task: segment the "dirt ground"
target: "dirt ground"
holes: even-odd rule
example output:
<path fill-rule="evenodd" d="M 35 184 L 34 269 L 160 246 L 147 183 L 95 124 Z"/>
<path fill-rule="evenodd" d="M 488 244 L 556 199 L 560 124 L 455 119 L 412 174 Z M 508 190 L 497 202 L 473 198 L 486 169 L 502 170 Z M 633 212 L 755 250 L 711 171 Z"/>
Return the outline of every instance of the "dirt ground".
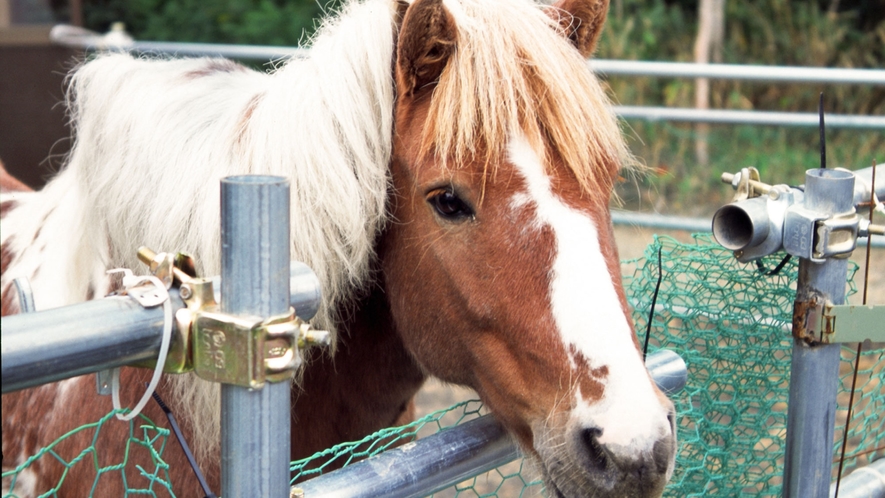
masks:
<path fill-rule="evenodd" d="M 419 393 L 416 401 L 418 418 L 434 411 L 448 407 L 458 402 L 478 398 L 474 391 L 464 387 L 448 385 L 436 379 L 430 379 Z M 690 232 L 615 226 L 615 234 L 621 260 L 632 259 L 642 256 L 645 249 L 652 241 L 654 234 L 667 235 L 683 242 L 692 242 Z M 873 249 L 871 253 L 869 279 L 868 302 L 872 304 L 885 304 L 885 249 Z M 861 239 L 862 245 L 850 258 L 861 266 L 855 280 L 858 284 L 858 294 L 853 302 L 859 303 L 863 289 L 862 285 L 865 265 L 865 239 Z"/>

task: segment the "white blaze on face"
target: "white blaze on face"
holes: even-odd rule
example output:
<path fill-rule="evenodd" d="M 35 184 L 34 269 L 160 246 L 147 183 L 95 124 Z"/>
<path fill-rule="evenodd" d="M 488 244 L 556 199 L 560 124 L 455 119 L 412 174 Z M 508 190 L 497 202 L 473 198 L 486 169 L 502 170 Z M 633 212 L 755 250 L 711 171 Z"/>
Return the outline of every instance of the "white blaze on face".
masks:
<path fill-rule="evenodd" d="M 598 230 L 589 214 L 571 208 L 552 192 L 549 179 L 539 158 L 524 137 L 516 137 L 509 145 L 509 159 L 528 184 L 527 192 L 515 194 L 511 203 L 515 210 L 526 204 L 534 204 L 537 214 L 537 224 L 549 226 L 555 235 L 556 254 L 551 273 L 551 308 L 565 351 L 575 350 L 588 360 L 590 369 L 607 366 L 609 374 L 601 381 L 604 386 L 604 397 L 592 405 L 584 400 L 578 388 L 576 395 L 576 406 L 571 415 L 582 426 L 600 428 L 603 432 L 598 441 L 614 450 L 629 453 L 650 451 L 654 442 L 670 432 L 666 409 L 661 404 L 652 388 L 650 379 L 632 340 L 633 332 L 612 282 L 613 278 L 600 249 Z M 576 360 L 571 357 L 573 368 Z"/>

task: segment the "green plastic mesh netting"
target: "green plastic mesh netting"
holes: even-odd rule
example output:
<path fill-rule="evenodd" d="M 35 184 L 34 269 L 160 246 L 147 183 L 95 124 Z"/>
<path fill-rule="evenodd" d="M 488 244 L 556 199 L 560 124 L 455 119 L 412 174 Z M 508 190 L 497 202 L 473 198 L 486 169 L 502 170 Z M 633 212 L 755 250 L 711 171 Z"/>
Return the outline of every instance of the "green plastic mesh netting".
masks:
<path fill-rule="evenodd" d="M 665 348 L 675 350 L 688 364 L 688 385 L 672 398 L 678 410 L 678 434 L 680 442 L 676 471 L 664 496 L 780 496 L 784 453 L 792 339 L 789 333 L 798 264 L 793 260 L 776 276 L 763 275 L 753 264 L 738 263 L 730 253 L 713 242 L 709 235 L 695 235 L 695 244 L 682 244 L 665 237 L 657 237 L 641 259 L 624 264 L 631 272 L 624 278 L 638 333 L 643 335 L 658 273 L 657 250 L 662 252 L 663 279 L 652 324 L 650 349 Z M 846 471 L 885 455 L 885 348 L 866 350 L 861 355 L 845 462 Z M 856 352 L 853 347 L 843 347 L 834 447 L 840 451 Z M 779 253 L 762 261 L 764 268 L 774 268 L 784 255 Z M 853 281 L 856 265 L 852 265 L 848 278 L 850 295 L 856 291 Z M 833 479 L 839 465 L 833 463 Z"/>
<path fill-rule="evenodd" d="M 696 235 L 694 244 L 684 244 L 667 237 L 656 237 L 643 258 L 624 262 L 625 286 L 633 310 L 637 333 L 644 340 L 647 317 L 658 275 L 657 254 L 661 253 L 663 274 L 650 334 L 650 352 L 663 347 L 677 352 L 688 364 L 688 385 L 672 398 L 677 407 L 679 446 L 676 470 L 664 496 L 780 496 L 785 442 L 791 340 L 789 331 L 797 268 L 794 260 L 775 276 L 764 275 L 752 264 L 738 263 L 728 251 L 715 244 L 708 235 Z M 879 344 L 862 352 L 846 453 L 844 473 L 885 455 L 885 349 Z M 469 401 L 435 413 L 402 427 L 382 430 L 359 441 L 342 444 L 292 464 L 293 481 L 322 473 L 325 467 L 343 465 L 380 453 L 388 448 L 459 424 L 485 413 L 479 401 Z M 542 485 L 520 460 L 458 484 L 436 496 L 518 496 L 543 494 Z M 856 350 L 843 346 L 835 446 L 837 456 L 841 449 Z M 158 463 L 153 473 L 153 485 L 165 487 L 162 453 L 168 431 L 150 424 L 141 426 L 145 436 L 131 436 L 128 444 L 150 444 Z M 775 267 L 783 255 L 774 255 L 761 263 L 767 268 Z M 3 474 L 4 485 L 27 465 Z M 850 294 L 855 292 L 853 277 L 857 267 L 853 265 L 848 277 Z M 99 429 L 110 416 L 79 430 Z M 52 457 L 51 447 L 30 459 Z M 95 451 L 87 447 L 78 460 Z M 132 491 L 142 494 L 155 494 L 150 489 Z M 834 461 L 833 479 L 838 468 Z"/>
<path fill-rule="evenodd" d="M 478 399 L 459 403 L 443 410 L 439 410 L 406 425 L 381 430 L 358 441 L 343 443 L 317 453 L 307 458 L 292 462 L 290 466 L 293 482 L 321 475 L 327 467 L 345 467 L 351 463 L 380 453 L 386 450 L 460 424 L 476 418 L 483 414 L 483 405 Z"/>
<path fill-rule="evenodd" d="M 166 448 L 170 433 L 169 429 L 159 427 L 142 414 L 128 421 L 129 427 L 128 439 L 124 442 L 126 449 L 123 461 L 110 464 L 100 464 L 95 445 L 103 428 L 109 423 L 120 423 L 113 420 L 117 413 L 124 413 L 129 410 L 113 410 L 96 422 L 78 427 L 61 436 L 50 445 L 41 449 L 17 467 L 2 473 L 4 498 L 18 496 L 8 491 L 15 489 L 16 482 L 24 470 L 38 460 L 47 458 L 56 460 L 66 468 L 65 473 L 53 489 L 43 492 L 39 497 L 57 497 L 67 474 L 73 466 L 92 465 L 96 475 L 89 496 L 94 496 L 94 490 L 100 479 L 111 473 L 120 473 L 126 495 L 133 494 L 156 496 L 158 490 L 170 490 L 170 485 L 168 471 L 169 467 L 162 459 L 162 455 Z M 128 458 L 131 452 L 136 450 L 149 452 L 154 469 L 145 469 L 140 466 L 135 466 L 138 474 L 147 479 L 148 487 L 142 488 L 131 486 L 127 479 Z M 76 434 L 85 432 L 92 435 L 92 445 L 81 450 L 72 457 L 63 456 L 55 450 L 62 442 Z"/>

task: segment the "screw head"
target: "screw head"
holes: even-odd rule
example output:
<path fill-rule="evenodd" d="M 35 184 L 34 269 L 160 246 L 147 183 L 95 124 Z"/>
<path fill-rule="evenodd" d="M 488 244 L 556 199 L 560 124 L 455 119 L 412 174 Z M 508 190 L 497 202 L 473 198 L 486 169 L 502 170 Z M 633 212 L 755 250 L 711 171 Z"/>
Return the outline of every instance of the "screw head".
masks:
<path fill-rule="evenodd" d="M 186 284 L 182 284 L 179 291 L 182 299 L 188 299 L 192 296 L 193 292 L 190 286 Z"/>

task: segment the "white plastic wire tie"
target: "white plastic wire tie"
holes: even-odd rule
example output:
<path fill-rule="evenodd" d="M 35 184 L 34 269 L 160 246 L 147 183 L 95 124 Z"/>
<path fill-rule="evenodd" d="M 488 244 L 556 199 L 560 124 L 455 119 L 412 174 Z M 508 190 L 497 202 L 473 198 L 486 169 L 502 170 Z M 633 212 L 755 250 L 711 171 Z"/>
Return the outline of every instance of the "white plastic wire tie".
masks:
<path fill-rule="evenodd" d="M 123 273 L 123 286 L 125 290 L 138 286 L 145 282 L 150 282 L 156 287 L 163 297 L 164 317 L 164 326 L 160 350 L 155 369 L 150 382 L 143 396 L 133 409 L 127 414 L 117 413 L 116 418 L 122 421 L 129 421 L 138 415 L 151 397 L 159 382 L 165 363 L 171 341 L 171 335 L 173 323 L 172 304 L 165 286 L 156 276 L 134 276 L 130 269 L 115 269 L 106 271 L 108 274 Z M 118 411 L 122 409 L 120 399 L 120 367 L 113 369 L 111 382 L 113 407 Z"/>

